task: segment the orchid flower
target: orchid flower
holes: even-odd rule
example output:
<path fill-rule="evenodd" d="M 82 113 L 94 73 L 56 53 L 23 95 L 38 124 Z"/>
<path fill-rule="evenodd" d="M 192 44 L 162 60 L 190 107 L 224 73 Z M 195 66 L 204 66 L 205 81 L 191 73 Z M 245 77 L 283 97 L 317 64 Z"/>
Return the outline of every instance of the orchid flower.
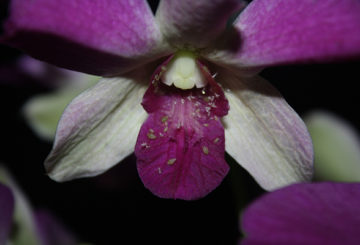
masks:
<path fill-rule="evenodd" d="M 304 117 L 304 121 L 309 131 L 312 138 L 314 149 L 314 177 L 316 180 L 331 181 L 360 182 L 360 141 L 359 134 L 352 125 L 344 119 L 332 113 L 320 110 L 309 113 Z"/>
<path fill-rule="evenodd" d="M 359 57 L 360 51 L 360 2 L 356 0 L 325 0 L 321 1 L 305 0 L 254 0 L 244 9 L 233 23 L 227 22 L 246 5 L 240 0 L 189 1 L 161 0 L 154 16 L 145 0 L 124 0 L 120 1 L 104 0 L 93 1 L 81 0 L 11 0 L 9 20 L 5 23 L 4 42 L 21 49 L 37 58 L 65 68 L 105 76 L 98 84 L 76 97 L 67 107 L 59 123 L 53 148 L 45 163 L 45 167 L 50 177 L 58 181 L 63 181 L 100 174 L 119 162 L 135 150 L 138 173 L 146 188 L 159 197 L 181 199 L 197 199 L 206 195 L 220 184 L 229 168 L 224 159 L 225 151 L 250 173 L 264 189 L 271 190 L 296 182 L 309 180 L 313 172 L 312 164 L 313 158 L 311 139 L 302 120 L 271 85 L 256 75 L 263 67 L 280 64 L 328 61 Z"/>
<path fill-rule="evenodd" d="M 295 184 L 267 194 L 254 202 L 244 213 L 242 217 L 242 225 L 245 235 L 242 245 L 285 245 L 289 244 L 298 245 L 336 245 L 340 244 L 345 245 L 356 245 L 360 243 L 359 229 L 360 225 L 360 183 L 339 183 L 324 182 L 320 183 L 309 183 Z"/>
<path fill-rule="evenodd" d="M 10 174 L 4 167 L 0 165 L 0 245 L 19 245 L 75 245 L 76 243 L 74 238 L 70 233 L 49 211 L 43 210 L 33 210 L 25 195 Z"/>

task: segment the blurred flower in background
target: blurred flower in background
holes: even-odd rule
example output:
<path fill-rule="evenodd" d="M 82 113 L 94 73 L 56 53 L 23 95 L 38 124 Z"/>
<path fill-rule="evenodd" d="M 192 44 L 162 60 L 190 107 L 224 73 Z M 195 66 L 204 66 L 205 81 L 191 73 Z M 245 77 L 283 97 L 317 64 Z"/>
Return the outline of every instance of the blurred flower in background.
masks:
<path fill-rule="evenodd" d="M 14 207 L 14 197 L 10 189 L 4 185 L 0 183 L 0 236 L 0 243 L 1 245 L 5 245 L 8 239 L 12 223 L 12 218 Z"/>
<path fill-rule="evenodd" d="M 71 100 L 85 90 L 93 86 L 99 79 L 99 77 L 56 67 L 46 63 L 34 59 L 30 57 L 22 57 L 21 68 L 28 73 L 33 75 L 36 79 L 43 80 L 45 76 L 48 84 L 53 84 L 55 91 L 53 91 L 35 96 L 28 100 L 23 109 L 24 116 L 31 127 L 39 137 L 45 140 L 50 141 L 54 140 L 57 125 L 64 110 Z"/>
<path fill-rule="evenodd" d="M 338 183 L 325 182 L 319 183 L 295 184 L 264 195 L 248 207 L 243 214 L 241 223 L 245 236 L 244 240 L 239 244 L 244 245 L 325 245 L 356 245 L 360 244 L 360 236 L 359 232 L 360 222 L 360 183 Z"/>
<path fill-rule="evenodd" d="M 85 90 L 93 86 L 99 79 L 99 77 L 69 70 L 57 67 L 52 65 L 24 55 L 18 58 L 16 62 L 0 67 L 0 82 L 9 86 L 14 86 L 25 89 L 34 86 L 39 86 L 47 89 L 48 91 L 34 96 L 27 101 L 22 110 L 24 116 L 27 122 L 36 134 L 42 139 L 48 141 L 53 141 L 55 136 L 57 125 L 64 110 L 71 100 Z"/>
<path fill-rule="evenodd" d="M 304 119 L 312 138 L 314 149 L 314 156 L 315 180 L 354 182 L 360 182 L 360 138 L 356 129 L 346 121 L 332 113 L 324 111 L 313 111 L 304 117 Z"/>
<path fill-rule="evenodd" d="M 75 239 L 71 233 L 49 212 L 45 210 L 33 210 L 27 199 L 6 169 L 0 165 L 0 245 L 73 245 L 77 244 Z"/>
<path fill-rule="evenodd" d="M 62 86 L 66 83 L 66 77 L 70 75 L 73 71 L 66 70 L 38 60 L 22 54 L 15 57 L 10 61 L 5 64 L 1 64 L 0 69 L 0 84 L 8 86 L 13 86 L 19 88 L 27 88 L 31 86 L 37 86 L 42 87 L 46 89 L 54 89 L 58 88 Z"/>

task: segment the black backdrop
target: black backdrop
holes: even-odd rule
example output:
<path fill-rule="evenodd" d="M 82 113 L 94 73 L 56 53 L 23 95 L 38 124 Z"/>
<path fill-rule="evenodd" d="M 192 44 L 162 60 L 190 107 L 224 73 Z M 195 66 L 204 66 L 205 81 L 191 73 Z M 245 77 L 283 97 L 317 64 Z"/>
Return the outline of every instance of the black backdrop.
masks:
<path fill-rule="evenodd" d="M 201 200 L 189 202 L 185 201 L 160 199 L 154 196 L 144 188 L 137 174 L 134 155 L 128 157 L 125 161 L 98 177 L 77 180 L 65 183 L 55 183 L 46 176 L 42 163 L 51 148 L 51 144 L 42 141 L 31 131 L 21 115 L 20 108 L 28 98 L 49 90 L 24 79 L 23 86 L 12 85 L 9 77 L 0 83 L 0 106 L 1 110 L 0 131 L 1 142 L 0 155 L 0 162 L 7 166 L 27 195 L 34 208 L 44 208 L 52 211 L 81 240 L 100 245 L 117 244 L 138 244 L 143 241 L 149 244 L 235 244 L 240 235 L 239 226 L 239 210 L 263 192 L 248 174 L 238 165 L 229 159 L 231 170 L 229 174 L 217 189 Z M 301 115 L 316 109 L 323 109 L 331 111 L 343 117 L 359 129 L 358 105 L 359 61 L 343 63 L 274 67 L 266 69 L 260 74 L 269 80 L 283 95 L 292 107 Z M 0 69 L 11 65 L 22 54 L 14 49 L 0 45 Z M 7 1 L 0 1 L 1 20 L 5 18 L 6 14 Z M 157 6 L 155 0 L 151 7 Z"/>

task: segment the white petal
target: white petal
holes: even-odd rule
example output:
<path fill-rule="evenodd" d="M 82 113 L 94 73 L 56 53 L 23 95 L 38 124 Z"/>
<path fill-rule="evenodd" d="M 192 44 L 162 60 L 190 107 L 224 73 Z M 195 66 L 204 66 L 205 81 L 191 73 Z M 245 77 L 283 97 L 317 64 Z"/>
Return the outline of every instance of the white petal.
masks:
<path fill-rule="evenodd" d="M 225 124 L 226 150 L 235 160 L 249 172 L 264 189 L 271 190 L 296 182 L 310 180 L 313 172 L 313 153 L 311 139 L 303 122 L 293 109 L 289 106 L 279 93 L 267 82 L 259 77 L 249 78 L 244 78 L 236 77 L 235 74 L 226 73 L 219 76 L 218 80 L 223 82 L 228 86 L 225 90 L 230 106 L 229 114 L 224 119 Z"/>
<path fill-rule="evenodd" d="M 54 146 L 52 151 L 46 160 L 45 167 L 51 178 L 58 181 L 64 181 L 76 178 L 93 176 L 102 173 L 114 165 L 133 152 L 137 136 L 142 123 L 145 119 L 146 113 L 140 105 L 146 86 L 142 83 L 137 82 L 138 80 L 127 78 L 110 78 L 108 79 L 102 79 L 98 84 L 84 92 L 74 99 L 66 109 L 58 125 Z"/>

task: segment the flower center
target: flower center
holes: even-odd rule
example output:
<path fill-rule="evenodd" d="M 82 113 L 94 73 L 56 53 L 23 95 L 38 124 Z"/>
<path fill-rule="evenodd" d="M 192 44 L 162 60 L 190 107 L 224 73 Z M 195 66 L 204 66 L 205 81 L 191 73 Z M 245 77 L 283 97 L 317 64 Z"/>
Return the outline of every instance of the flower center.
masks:
<path fill-rule="evenodd" d="M 162 82 L 169 86 L 173 85 L 178 88 L 184 90 L 191 89 L 195 86 L 198 88 L 202 88 L 206 86 L 207 82 L 199 68 L 196 59 L 196 55 L 191 52 L 187 51 L 179 51 L 175 53 L 172 59 L 167 66 L 166 72 L 164 74 L 162 78 Z"/>

